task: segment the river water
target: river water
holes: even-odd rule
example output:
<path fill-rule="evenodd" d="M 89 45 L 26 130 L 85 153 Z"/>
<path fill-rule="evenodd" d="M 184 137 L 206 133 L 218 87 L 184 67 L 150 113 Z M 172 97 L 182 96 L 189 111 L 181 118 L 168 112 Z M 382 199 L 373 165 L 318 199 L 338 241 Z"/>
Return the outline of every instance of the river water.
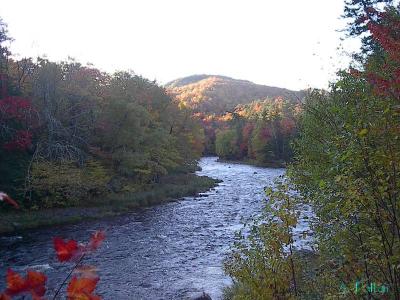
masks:
<path fill-rule="evenodd" d="M 139 210 L 122 216 L 76 224 L 30 231 L 18 236 L 0 237 L 0 274 L 5 274 L 7 268 L 11 267 L 18 272 L 24 272 L 28 267 L 45 272 L 48 276 L 49 299 L 57 283 L 61 283 L 70 266 L 56 262 L 52 242 L 52 236 L 60 236 L 85 242 L 93 231 L 105 228 L 107 237 L 101 248 L 85 260 L 86 264 L 98 266 L 101 278 L 96 291 L 106 299 L 189 299 L 195 295 L 204 291 L 214 299 L 221 299 L 223 287 L 230 284 L 230 279 L 222 272 L 222 261 L 233 240 L 234 232 L 241 228 L 241 218 L 247 218 L 260 212 L 264 196 L 263 187 L 271 184 L 277 176 L 284 174 L 284 169 L 259 168 L 247 165 L 217 162 L 217 157 L 201 158 L 200 165 L 202 169 L 198 174 L 224 180 L 217 187 L 199 196 L 183 198 L 178 201 Z M 4 279 L 0 280 L 0 288 L 4 288 Z"/>

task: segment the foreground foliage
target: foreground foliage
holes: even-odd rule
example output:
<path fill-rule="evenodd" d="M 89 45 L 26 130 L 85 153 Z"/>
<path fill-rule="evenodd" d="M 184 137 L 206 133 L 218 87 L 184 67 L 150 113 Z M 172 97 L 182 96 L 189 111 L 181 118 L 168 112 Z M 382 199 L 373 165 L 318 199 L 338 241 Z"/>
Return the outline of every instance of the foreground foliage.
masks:
<path fill-rule="evenodd" d="M 87 244 L 79 244 L 74 240 L 65 241 L 59 237 L 54 237 L 54 248 L 56 252 L 57 258 L 60 262 L 73 262 L 74 265 L 71 271 L 55 292 L 51 299 L 56 299 L 64 285 L 70 278 L 72 274 L 74 274 L 68 284 L 66 291 L 66 298 L 69 300 L 99 300 L 103 298 L 93 293 L 99 280 L 95 267 L 91 266 L 86 266 L 82 264 L 84 257 L 97 250 L 101 245 L 105 237 L 104 231 L 96 231 L 91 237 Z M 29 294 L 33 300 L 45 300 L 47 276 L 43 273 L 31 270 L 27 270 L 27 275 L 24 277 L 9 268 L 6 275 L 6 289 L 0 295 L 0 300 L 10 300 L 13 298 L 22 296 L 23 300 Z"/>

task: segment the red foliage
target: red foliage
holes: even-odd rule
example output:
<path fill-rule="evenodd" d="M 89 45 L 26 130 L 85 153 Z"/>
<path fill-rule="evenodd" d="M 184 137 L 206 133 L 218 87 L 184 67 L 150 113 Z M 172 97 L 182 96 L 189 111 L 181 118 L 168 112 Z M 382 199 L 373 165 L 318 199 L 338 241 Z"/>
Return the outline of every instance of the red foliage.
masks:
<path fill-rule="evenodd" d="M 368 11 L 368 13 L 373 14 L 379 21 L 375 21 L 365 15 L 361 22 L 367 21 L 366 25 L 374 40 L 378 42 L 387 54 L 387 59 L 386 63 L 374 67 L 374 71 L 369 71 L 364 74 L 366 79 L 373 87 L 373 91 L 375 95 L 383 97 L 393 97 L 396 99 L 400 100 L 400 21 L 399 17 L 390 12 L 385 12 L 381 13 L 376 11 Z M 351 71 L 351 73 L 359 77 L 360 72 Z"/>
<path fill-rule="evenodd" d="M 45 295 L 46 289 L 45 284 L 47 280 L 47 276 L 42 273 L 33 271 L 28 271 L 27 278 L 27 284 L 29 287 L 29 289 L 33 299 L 39 299 Z"/>
<path fill-rule="evenodd" d="M 248 140 L 251 135 L 254 128 L 254 124 L 252 123 L 246 123 L 246 124 L 243 128 L 242 133 L 243 139 L 244 139 Z"/>
<path fill-rule="evenodd" d="M 53 240 L 54 246 L 57 256 L 58 260 L 62 262 L 72 260 L 70 259 L 76 258 L 81 251 L 80 252 L 80 247 L 78 247 L 78 243 L 74 240 L 70 240 L 66 242 L 62 239 L 56 236 Z"/>
<path fill-rule="evenodd" d="M 254 129 L 254 124 L 252 123 L 246 123 L 242 130 L 242 141 L 240 145 L 239 146 L 241 154 L 241 156 L 246 156 L 248 153 L 248 148 L 249 140 Z"/>
<path fill-rule="evenodd" d="M 280 121 L 280 125 L 282 129 L 283 134 L 288 135 L 292 134 L 296 126 L 295 121 L 289 118 L 284 118 Z"/>
<path fill-rule="evenodd" d="M 4 293 L 2 294 L 4 299 L 10 299 L 11 296 L 14 296 L 29 293 L 32 297 L 32 299 L 37 300 L 42 299 L 46 291 L 45 285 L 47 280 L 47 276 L 42 273 L 30 270 L 27 271 L 27 275 L 24 279 L 21 275 L 8 268 L 6 277 L 7 287 Z"/>
<path fill-rule="evenodd" d="M 7 128 L 7 131 L 10 132 L 6 142 L 3 144 L 3 148 L 9 151 L 20 150 L 25 150 L 31 146 L 32 142 L 32 134 L 29 130 L 33 122 L 32 118 L 34 110 L 29 100 L 14 96 L 10 96 L 0 100 L 0 128 L 2 127 Z"/>
<path fill-rule="evenodd" d="M 81 278 L 73 277 L 68 286 L 67 291 L 67 298 L 70 300 L 98 300 L 102 299 L 97 295 L 94 295 L 93 293 L 99 280 L 99 278 Z"/>
<path fill-rule="evenodd" d="M 387 24 L 386 25 L 378 24 L 372 21 L 368 22 L 367 26 L 373 37 L 382 47 L 389 55 L 393 60 L 399 62 L 400 60 L 400 55 L 399 51 L 400 47 L 399 33 L 400 29 L 400 21 L 395 19 L 389 14 L 385 13 L 380 15 L 384 18 Z"/>
<path fill-rule="evenodd" d="M 93 233 L 87 245 L 80 245 L 74 240 L 65 241 L 59 237 L 55 237 L 53 240 L 54 247 L 56 251 L 57 257 L 59 261 L 64 262 L 76 259 L 85 254 L 89 252 L 97 250 L 100 246 L 105 238 L 105 232 L 101 230 Z"/>
<path fill-rule="evenodd" d="M 13 138 L 13 140 L 8 142 L 3 145 L 3 148 L 9 151 L 18 150 L 24 150 L 30 147 L 32 143 L 32 133 L 31 133 L 27 130 L 17 130 Z"/>
<path fill-rule="evenodd" d="M 32 110 L 32 107 L 30 101 L 16 96 L 10 96 L 8 97 L 0 100 L 0 108 L 1 118 L 4 119 L 15 119 L 21 121 L 26 119 L 27 118 L 27 114 Z"/>
<path fill-rule="evenodd" d="M 96 273 L 97 269 L 92 266 L 78 266 L 83 258 L 85 254 L 98 249 L 102 243 L 105 237 L 104 231 L 96 231 L 91 237 L 87 245 L 80 245 L 74 240 L 64 241 L 63 239 L 56 237 L 53 240 L 58 259 L 63 262 L 68 261 L 79 256 L 80 254 L 80 258 L 73 270 L 67 277 L 64 282 L 66 282 L 69 277 L 72 273 L 79 274 L 79 277 L 75 275 L 68 284 L 67 291 L 67 299 L 72 300 L 101 300 L 100 296 L 93 294 L 99 279 Z M 46 285 L 47 277 L 43 273 L 30 270 L 28 270 L 25 278 L 12 270 L 13 269 L 7 269 L 6 281 L 7 283 L 6 290 L 0 293 L 0 300 L 10 300 L 14 296 L 22 296 L 30 294 L 33 300 L 42 300 L 46 292 Z M 58 295 L 63 285 L 63 283 L 56 292 L 54 298 Z M 0 194 L 7 195 L 0 192 Z"/>
<path fill-rule="evenodd" d="M 6 277 L 7 285 L 6 294 L 11 295 L 16 295 L 22 292 L 25 292 L 27 288 L 26 282 L 22 277 L 22 276 L 15 272 L 11 269 L 9 269 L 8 268 Z"/>
<path fill-rule="evenodd" d="M 82 300 L 98 300 L 102 297 L 93 294 L 97 283 L 99 279 L 96 273 L 96 268 L 91 266 L 79 266 L 74 273 L 80 274 L 80 277 L 74 276 L 70 282 L 67 289 L 67 299 Z M 54 245 L 59 261 L 67 261 L 79 257 L 82 259 L 84 255 L 99 248 L 105 238 L 105 232 L 101 230 L 92 234 L 89 242 L 85 245 L 80 245 L 74 240 L 65 241 L 59 237 L 54 238 Z"/>

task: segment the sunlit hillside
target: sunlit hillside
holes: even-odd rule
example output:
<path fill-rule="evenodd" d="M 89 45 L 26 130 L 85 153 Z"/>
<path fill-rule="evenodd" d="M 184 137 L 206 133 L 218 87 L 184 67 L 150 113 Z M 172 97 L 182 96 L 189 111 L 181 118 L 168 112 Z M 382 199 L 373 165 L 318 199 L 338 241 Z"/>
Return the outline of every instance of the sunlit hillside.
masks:
<path fill-rule="evenodd" d="M 305 96 L 303 91 L 294 91 L 282 88 L 266 86 L 257 84 L 244 80 L 240 80 L 218 75 L 194 75 L 178 79 L 166 84 L 167 91 L 172 94 L 183 104 L 200 112 L 206 112 L 221 113 L 233 109 L 236 105 L 248 103 L 255 99 L 283 97 L 294 101 L 298 101 Z"/>

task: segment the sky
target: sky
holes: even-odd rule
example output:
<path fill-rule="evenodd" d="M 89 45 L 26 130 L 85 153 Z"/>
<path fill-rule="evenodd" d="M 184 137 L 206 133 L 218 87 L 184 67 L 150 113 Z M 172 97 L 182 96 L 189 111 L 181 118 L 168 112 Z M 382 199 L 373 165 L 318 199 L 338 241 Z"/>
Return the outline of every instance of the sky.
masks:
<path fill-rule="evenodd" d="M 256 83 L 298 90 L 310 87 L 327 88 L 329 82 L 334 80 L 336 71 L 349 65 L 349 53 L 359 49 L 359 41 L 352 39 L 341 40 L 346 36 L 341 30 L 345 27 L 346 21 L 340 18 L 343 11 L 344 0 L 149 0 L 115 0 L 111 1 L 95 0 L 1 0 L 0 16 L 8 26 L 9 34 L 14 40 L 10 49 L 19 57 L 30 57 L 45 56 L 49 59 L 59 61 L 72 57 L 83 64 L 89 63 L 104 71 L 131 70 L 140 75 L 163 84 L 174 79 L 195 74 L 216 74 L 252 81 Z"/>

